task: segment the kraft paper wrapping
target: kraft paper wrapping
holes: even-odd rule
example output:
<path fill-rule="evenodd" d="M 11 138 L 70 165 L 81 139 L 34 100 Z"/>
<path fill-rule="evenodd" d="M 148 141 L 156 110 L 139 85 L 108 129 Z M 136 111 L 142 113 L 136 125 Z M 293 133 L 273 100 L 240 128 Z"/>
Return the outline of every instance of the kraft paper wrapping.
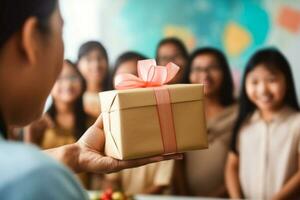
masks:
<path fill-rule="evenodd" d="M 106 135 L 105 151 L 106 155 L 122 160 L 127 160 L 151 156 L 164 154 L 162 139 L 155 96 L 153 88 L 136 88 L 138 89 L 117 90 L 102 92 L 100 94 L 101 107 L 103 118 L 105 137 Z M 170 95 L 172 109 L 175 129 L 178 152 L 184 152 L 194 150 L 204 149 L 208 147 L 206 128 L 206 124 L 204 108 L 204 98 L 203 85 L 199 84 L 180 84 L 176 85 L 169 85 L 163 86 L 168 88 Z"/>

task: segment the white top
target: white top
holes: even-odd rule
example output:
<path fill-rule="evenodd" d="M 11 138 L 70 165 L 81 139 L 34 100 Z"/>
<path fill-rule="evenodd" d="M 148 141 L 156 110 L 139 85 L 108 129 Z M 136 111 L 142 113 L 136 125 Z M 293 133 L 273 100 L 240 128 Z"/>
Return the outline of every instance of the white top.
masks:
<path fill-rule="evenodd" d="M 239 174 L 241 186 L 244 194 L 246 198 L 255 199 L 269 199 L 280 190 L 283 186 L 299 169 L 300 135 L 300 113 L 293 110 L 291 108 L 285 107 L 275 116 L 271 122 L 267 123 L 262 119 L 258 111 L 256 111 L 242 127 L 239 133 L 237 147 L 239 154 Z"/>

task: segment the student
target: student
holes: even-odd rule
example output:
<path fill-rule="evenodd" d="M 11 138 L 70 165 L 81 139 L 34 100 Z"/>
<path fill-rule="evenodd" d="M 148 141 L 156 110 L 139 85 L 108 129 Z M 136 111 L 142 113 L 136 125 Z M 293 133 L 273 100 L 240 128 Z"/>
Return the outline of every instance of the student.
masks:
<path fill-rule="evenodd" d="M 107 53 L 104 47 L 101 43 L 94 41 L 90 41 L 85 43 L 80 47 L 78 55 L 78 61 L 77 65 L 85 80 L 87 84 L 87 87 L 83 97 L 83 101 L 85 110 L 89 115 L 96 117 L 100 116 L 100 102 L 98 92 L 104 91 L 108 89 L 109 69 L 109 62 Z"/>
<path fill-rule="evenodd" d="M 187 66 L 188 62 L 188 56 L 189 58 L 188 52 L 185 46 L 182 41 L 176 38 L 165 38 L 159 42 L 156 52 L 156 58 L 158 65 L 165 66 L 170 62 L 172 62 L 179 66 L 180 68 L 179 72 L 169 84 L 180 83 L 182 83 Z"/>
<path fill-rule="evenodd" d="M 54 86 L 51 93 L 53 100 L 52 104 L 43 118 L 32 124 L 27 128 L 28 132 L 27 141 L 38 145 L 45 149 L 53 148 L 76 142 L 86 130 L 93 123 L 94 119 L 85 113 L 83 107 L 82 95 L 85 90 L 85 83 L 83 78 L 74 64 L 67 60 L 63 63 L 63 69 Z"/>
<path fill-rule="evenodd" d="M 229 148 L 230 140 L 234 122 L 236 118 L 237 108 L 234 97 L 234 87 L 229 65 L 224 54 L 220 50 L 209 47 L 196 49 L 191 56 L 187 73 L 187 78 L 189 82 L 195 84 L 200 83 L 204 84 L 205 102 L 205 106 L 207 126 L 209 146 L 208 150 L 187 152 L 185 155 L 185 172 L 188 185 L 188 189 L 191 195 L 201 196 L 222 197 L 226 197 L 226 191 L 224 179 L 224 172 L 226 159 Z"/>
<path fill-rule="evenodd" d="M 63 23 L 56 0 L 0 0 L 0 7 L 0 122 L 0 172 L 0 199 L 28 200 L 47 199 L 70 199 L 77 200 L 88 199 L 86 194 L 68 169 L 48 156 L 50 156 L 59 161 L 75 172 L 84 172 L 107 173 L 130 167 L 134 167 L 171 158 L 181 158 L 181 154 L 170 156 L 158 156 L 150 158 L 128 161 L 121 161 L 105 156 L 103 152 L 105 139 L 102 127 L 102 121 L 101 117 L 88 129 L 78 142 L 42 152 L 31 146 L 16 142 L 7 141 L 7 127 L 23 126 L 40 117 L 43 110 L 44 104 L 55 81 L 61 70 L 63 57 L 62 27 Z"/>
<path fill-rule="evenodd" d="M 114 174 L 106 175 L 107 184 L 114 188 L 119 188 L 123 191 L 128 195 L 143 194 L 161 194 L 167 192 L 171 183 L 172 176 L 174 163 L 173 161 L 163 161 L 165 162 L 155 163 L 135 168 L 124 170 Z M 138 60 L 143 60 L 148 58 L 136 52 L 125 52 L 124 54 L 120 55 L 116 62 L 114 70 L 114 75 L 112 79 L 117 75 L 125 73 L 129 73 L 137 76 L 137 64 Z"/>
<path fill-rule="evenodd" d="M 68 60 L 64 61 L 64 62 L 62 71 L 53 88 L 51 94 L 53 100 L 52 104 L 45 115 L 39 120 L 26 127 L 25 136 L 25 142 L 34 143 L 38 145 L 43 149 L 53 148 L 69 144 L 75 143 L 95 120 L 84 112 L 82 99 L 82 95 L 85 90 L 85 83 L 83 78 L 75 65 Z M 90 187 L 88 174 L 83 173 L 78 175 L 83 185 L 87 188 Z"/>
<path fill-rule="evenodd" d="M 226 183 L 231 198 L 263 199 L 270 199 L 274 200 L 283 199 L 299 199 L 300 172 L 299 168 L 300 148 L 300 120 L 299 107 L 291 70 L 289 63 L 279 50 L 272 48 L 266 48 L 256 52 L 251 58 L 246 66 L 241 90 L 239 114 L 234 129 L 231 150 L 228 157 L 226 169 Z"/>

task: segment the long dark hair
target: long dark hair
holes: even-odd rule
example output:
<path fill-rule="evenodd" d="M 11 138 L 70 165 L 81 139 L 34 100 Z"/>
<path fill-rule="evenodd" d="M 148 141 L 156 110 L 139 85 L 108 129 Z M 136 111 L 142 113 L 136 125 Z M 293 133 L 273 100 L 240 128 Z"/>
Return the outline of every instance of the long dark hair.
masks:
<path fill-rule="evenodd" d="M 7 40 L 15 33 L 21 30 L 23 25 L 28 18 L 33 16 L 38 19 L 38 24 L 39 28 L 42 33 L 47 33 L 49 30 L 49 25 L 48 21 L 51 15 L 54 11 L 57 5 L 57 0 L 0 0 L 0 29 L 1 27 L 0 36 L 0 49 L 4 45 Z"/>
<path fill-rule="evenodd" d="M 8 40 L 17 32 L 21 30 L 24 24 L 28 18 L 33 16 L 37 18 L 38 22 L 38 27 L 41 33 L 47 34 L 49 31 L 49 19 L 52 14 L 57 6 L 57 0 L 1 0 L 0 3 L 0 52 Z M 6 128 L 5 123 L 2 118 L 0 112 L 0 117 L 1 131 L 4 137 L 7 138 Z"/>
<path fill-rule="evenodd" d="M 221 104 L 221 105 L 226 106 L 231 105 L 235 102 L 234 93 L 234 85 L 232 77 L 230 70 L 230 67 L 224 53 L 219 50 L 215 48 L 209 47 L 203 47 L 205 48 L 200 48 L 194 51 L 191 55 L 189 59 L 188 66 L 186 72 L 184 76 L 184 81 L 188 83 L 190 83 L 189 77 L 191 72 L 192 67 L 192 63 L 196 57 L 201 55 L 208 54 L 214 56 L 218 64 L 218 66 L 222 73 L 223 77 L 223 78 L 220 89 L 219 90 L 219 100 Z"/>
<path fill-rule="evenodd" d="M 88 117 L 84 110 L 83 101 L 83 94 L 86 88 L 85 80 L 84 79 L 76 66 L 69 60 L 65 60 L 65 63 L 69 64 L 79 77 L 82 84 L 82 90 L 78 98 L 75 100 L 74 105 L 75 125 L 75 136 L 78 140 L 86 130 L 87 128 L 87 123 Z M 47 113 L 55 123 L 57 123 L 56 119 L 57 113 L 57 109 L 55 104 L 55 100 L 53 98 L 53 101 L 48 110 L 47 109 Z"/>
<path fill-rule="evenodd" d="M 265 48 L 258 51 L 251 57 L 247 64 L 243 77 L 241 90 L 240 94 L 239 105 L 239 113 L 233 130 L 232 149 L 235 152 L 237 152 L 236 148 L 237 136 L 240 129 L 245 120 L 254 112 L 257 107 L 250 100 L 247 95 L 246 90 L 246 79 L 248 74 L 255 69 L 258 65 L 263 64 L 267 68 L 271 70 L 277 70 L 281 72 L 284 76 L 286 81 L 286 86 L 287 86 L 284 99 L 283 100 L 283 104 L 289 106 L 294 109 L 298 111 L 299 107 L 295 86 L 290 65 L 288 61 L 285 57 L 279 50 L 275 48 L 269 47 L 270 48 Z"/>
<path fill-rule="evenodd" d="M 110 84 L 110 89 L 113 90 L 114 88 L 114 83 L 113 83 L 116 72 L 121 65 L 122 64 L 128 61 L 137 60 L 135 61 L 147 59 L 147 57 L 140 53 L 132 51 L 128 51 L 123 53 L 118 57 L 116 61 L 110 77 L 111 77 Z"/>
<path fill-rule="evenodd" d="M 105 91 L 109 89 L 109 60 L 107 52 L 105 48 L 100 42 L 96 41 L 88 41 L 81 45 L 78 52 L 77 63 L 78 64 L 81 58 L 87 55 L 92 51 L 94 50 L 98 50 L 103 56 L 107 63 L 108 64 L 106 73 L 104 76 L 103 82 L 101 83 L 100 83 L 104 91 Z"/>

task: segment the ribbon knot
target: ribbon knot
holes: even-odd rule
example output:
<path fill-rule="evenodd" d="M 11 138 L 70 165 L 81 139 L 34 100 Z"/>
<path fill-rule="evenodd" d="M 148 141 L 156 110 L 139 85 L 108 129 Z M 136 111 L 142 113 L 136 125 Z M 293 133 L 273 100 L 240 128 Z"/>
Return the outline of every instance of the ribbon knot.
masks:
<path fill-rule="evenodd" d="M 180 68 L 175 64 L 173 63 L 169 63 L 165 66 L 158 66 L 156 65 L 156 61 L 153 59 L 147 59 L 149 60 L 144 60 L 138 61 L 137 72 L 138 70 L 138 77 L 134 75 L 130 74 L 121 74 L 116 76 L 115 79 L 115 85 L 116 89 L 129 89 L 134 88 L 155 87 L 161 86 L 165 84 L 166 84 L 173 79 L 178 72 Z"/>

